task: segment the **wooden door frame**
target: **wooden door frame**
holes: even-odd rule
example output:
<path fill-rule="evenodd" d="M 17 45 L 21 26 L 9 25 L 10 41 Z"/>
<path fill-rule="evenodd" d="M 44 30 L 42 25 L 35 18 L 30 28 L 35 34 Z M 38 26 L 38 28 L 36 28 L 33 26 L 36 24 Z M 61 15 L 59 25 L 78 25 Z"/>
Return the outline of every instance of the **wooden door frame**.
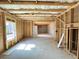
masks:
<path fill-rule="evenodd" d="M 67 33 L 69 29 L 69 36 L 70 34 L 69 40 L 69 50 L 66 48 L 70 53 L 72 47 L 70 46 L 72 46 L 71 41 L 71 37 L 72 39 L 71 34 L 72 33 L 71 29 L 78 29 L 78 42 L 76 43 L 78 43 L 77 47 L 78 45 L 77 50 L 77 54 L 76 59 L 79 59 L 79 27 L 72 27 L 74 28 L 68 27 L 67 29 Z M 68 36 L 67 36 L 66 35 L 67 39 L 68 41 Z M 68 32 L 67 34 L 68 35 Z M 68 42 L 67 42 L 67 43 L 68 43 Z"/>
<path fill-rule="evenodd" d="M 78 30 L 78 41 L 77 52 L 77 59 L 79 59 L 79 28 Z"/>

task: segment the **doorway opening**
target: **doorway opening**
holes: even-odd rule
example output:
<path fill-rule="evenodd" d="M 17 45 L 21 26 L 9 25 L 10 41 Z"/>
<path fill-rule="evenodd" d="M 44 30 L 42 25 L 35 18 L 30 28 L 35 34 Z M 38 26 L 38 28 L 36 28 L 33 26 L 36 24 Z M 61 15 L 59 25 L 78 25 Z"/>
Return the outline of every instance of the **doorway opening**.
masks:
<path fill-rule="evenodd" d="M 38 25 L 38 34 L 48 34 L 48 25 Z"/>
<path fill-rule="evenodd" d="M 78 29 L 71 29 L 71 52 L 76 55 L 77 55 L 77 51 L 78 39 Z"/>

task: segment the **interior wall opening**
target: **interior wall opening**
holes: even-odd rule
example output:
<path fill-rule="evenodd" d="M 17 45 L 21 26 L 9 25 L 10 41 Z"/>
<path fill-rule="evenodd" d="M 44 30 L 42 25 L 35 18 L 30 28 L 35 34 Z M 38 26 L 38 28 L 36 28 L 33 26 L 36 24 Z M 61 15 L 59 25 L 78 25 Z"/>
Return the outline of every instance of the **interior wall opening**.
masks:
<path fill-rule="evenodd" d="M 38 34 L 48 34 L 48 25 L 38 25 Z"/>
<path fill-rule="evenodd" d="M 71 37 L 70 35 L 71 45 L 71 51 L 70 49 L 71 53 L 72 53 L 76 55 L 77 55 L 77 51 L 78 39 L 78 29 L 71 29 L 71 34 L 70 32 Z"/>

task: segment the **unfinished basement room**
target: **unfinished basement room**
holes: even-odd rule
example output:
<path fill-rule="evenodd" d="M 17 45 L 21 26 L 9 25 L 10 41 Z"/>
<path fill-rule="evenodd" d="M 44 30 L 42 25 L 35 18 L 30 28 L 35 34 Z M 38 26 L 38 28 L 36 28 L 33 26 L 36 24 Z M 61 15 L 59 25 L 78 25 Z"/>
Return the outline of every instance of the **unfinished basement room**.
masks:
<path fill-rule="evenodd" d="M 0 59 L 79 59 L 79 0 L 0 0 Z"/>

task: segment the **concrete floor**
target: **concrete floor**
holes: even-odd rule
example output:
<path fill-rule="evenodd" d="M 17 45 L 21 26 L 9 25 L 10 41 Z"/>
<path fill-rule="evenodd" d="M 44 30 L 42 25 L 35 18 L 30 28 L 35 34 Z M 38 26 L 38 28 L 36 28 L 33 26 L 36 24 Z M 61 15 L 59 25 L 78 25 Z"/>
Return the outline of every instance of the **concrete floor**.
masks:
<path fill-rule="evenodd" d="M 27 39 L 21 42 L 9 50 L 8 51 L 8 52 L 13 49 L 13 50 L 11 53 L 4 55 L 5 54 L 1 55 L 0 59 L 74 59 L 71 55 L 67 54 L 63 49 L 59 48 L 57 48 L 57 45 L 53 39 L 47 38 L 30 38 L 28 39 Z"/>

